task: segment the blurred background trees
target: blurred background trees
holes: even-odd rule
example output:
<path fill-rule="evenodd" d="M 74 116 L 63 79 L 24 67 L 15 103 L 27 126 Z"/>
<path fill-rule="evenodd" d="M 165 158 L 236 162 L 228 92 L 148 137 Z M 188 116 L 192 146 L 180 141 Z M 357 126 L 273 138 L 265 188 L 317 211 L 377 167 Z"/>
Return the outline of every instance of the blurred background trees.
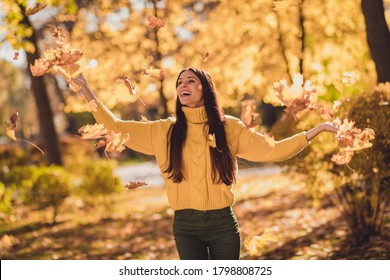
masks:
<path fill-rule="evenodd" d="M 329 157 L 336 149 L 336 142 L 329 136 L 322 136 L 298 157 L 290 161 L 291 169 L 307 175 L 308 192 L 316 206 L 330 193 L 340 198 L 339 203 L 351 225 L 351 232 L 368 231 L 362 239 L 356 238 L 354 242 L 364 242 L 372 235 L 380 233 L 388 198 L 388 146 L 387 119 L 389 90 L 387 85 L 375 86 L 390 81 L 390 45 L 389 24 L 390 0 L 310 0 L 279 1 L 263 0 L 229 1 L 207 0 L 68 0 L 64 1 L 50 0 L 35 1 L 19 0 L 3 0 L 0 4 L 1 29 L 0 82 L 0 116 L 4 123 L 17 108 L 20 114 L 17 135 L 41 145 L 46 154 L 46 158 L 18 142 L 14 143 L 0 131 L 1 169 L 0 195 L 4 209 L 26 196 L 17 194 L 21 189 L 30 191 L 29 200 L 36 202 L 35 207 L 54 205 L 54 218 L 57 214 L 57 207 L 67 194 L 79 193 L 81 185 L 85 196 L 93 195 L 97 182 L 83 176 L 81 170 L 89 170 L 93 144 L 79 141 L 74 136 L 82 125 L 95 122 L 88 111 L 85 100 L 70 90 L 65 79 L 52 73 L 38 78 L 32 76 L 28 66 L 46 49 L 55 46 L 47 25 L 61 26 L 69 30 L 72 46 L 82 46 L 90 67 L 84 74 L 100 99 L 121 118 L 140 120 L 142 115 L 152 120 L 169 116 L 174 112 L 175 96 L 175 80 L 180 70 L 189 66 L 202 67 L 211 74 L 218 89 L 225 112 L 239 116 L 243 99 L 254 99 L 259 113 L 260 131 L 271 130 L 277 140 L 298 131 L 309 128 L 322 121 L 318 113 L 307 113 L 295 123 L 271 98 L 273 83 L 283 78 L 290 82 L 295 73 L 301 73 L 317 86 L 320 100 L 327 104 L 337 100 L 351 100 L 343 103 L 340 116 L 349 116 L 359 127 L 373 127 L 378 137 L 366 160 L 362 154 L 356 155 L 350 165 L 354 171 L 332 164 Z M 111 175 L 101 171 L 108 166 L 96 165 L 93 172 L 103 184 L 96 193 L 107 194 L 112 182 Z M 150 66 L 164 70 L 164 78 L 158 81 L 145 76 L 141 68 Z M 70 182 L 47 178 L 48 173 L 43 165 L 61 165 L 52 174 L 66 173 Z M 23 171 L 31 177 L 28 188 L 15 173 L 17 169 L 32 165 L 43 170 Z M 134 82 L 137 96 L 131 95 L 117 80 L 127 76 Z M 147 17 L 153 15 L 164 20 L 165 26 L 159 29 L 150 28 Z M 63 187 L 61 192 L 50 195 L 51 202 L 37 199 L 45 193 L 59 185 Z M 25 9 L 40 3 L 49 5 L 38 13 L 28 16 Z M 345 72 L 353 72 L 357 81 L 345 86 L 341 81 Z M 124 156 L 135 156 L 129 150 Z M 47 186 L 38 178 L 46 178 Z"/>

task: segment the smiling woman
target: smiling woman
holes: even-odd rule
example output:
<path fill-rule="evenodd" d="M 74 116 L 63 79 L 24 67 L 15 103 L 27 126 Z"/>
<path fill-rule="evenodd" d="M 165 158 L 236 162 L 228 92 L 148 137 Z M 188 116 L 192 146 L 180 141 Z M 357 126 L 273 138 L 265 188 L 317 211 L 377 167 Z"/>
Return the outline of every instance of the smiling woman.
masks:
<path fill-rule="evenodd" d="M 74 79 L 89 102 L 94 104 L 93 115 L 98 122 L 104 124 L 105 128 L 124 135 L 131 135 L 125 144 L 129 148 L 139 152 L 155 156 L 166 185 L 168 199 L 170 206 L 175 212 L 173 230 L 177 249 L 181 259 L 239 259 L 241 242 L 239 226 L 232 207 L 235 200 L 233 189 L 237 174 L 237 156 L 251 161 L 262 162 L 283 161 L 297 154 L 307 146 L 312 138 L 322 131 L 336 132 L 336 128 L 328 123 L 321 124 L 307 132 L 303 132 L 270 145 L 264 135 L 247 128 L 241 120 L 232 116 L 224 115 L 220 106 L 216 89 L 209 73 L 199 68 L 187 68 L 179 73 L 176 83 L 177 96 L 176 107 L 176 118 L 171 118 L 148 122 L 124 121 L 116 118 L 109 109 L 100 102 L 88 86 L 84 77 L 80 76 Z"/>

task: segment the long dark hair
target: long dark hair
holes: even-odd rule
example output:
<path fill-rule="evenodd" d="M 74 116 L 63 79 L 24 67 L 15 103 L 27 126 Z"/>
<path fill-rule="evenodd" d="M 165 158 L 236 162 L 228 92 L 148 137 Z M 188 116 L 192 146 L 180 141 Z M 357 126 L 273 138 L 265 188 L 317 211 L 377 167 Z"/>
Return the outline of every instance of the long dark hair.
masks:
<path fill-rule="evenodd" d="M 203 97 L 209 125 L 209 134 L 214 134 L 217 148 L 210 147 L 210 153 L 212 164 L 212 178 L 213 182 L 218 184 L 223 183 L 230 186 L 235 180 L 235 166 L 232 154 L 228 146 L 225 129 L 225 123 L 222 110 L 219 105 L 216 89 L 209 73 L 201 69 L 197 68 L 189 67 L 180 72 L 176 81 L 176 87 L 177 89 L 179 76 L 185 71 L 190 70 L 201 80 Z M 180 100 L 177 97 L 176 108 L 176 121 L 171 127 L 168 133 L 169 142 L 167 144 L 167 150 L 169 153 L 169 162 L 168 167 L 164 170 L 175 183 L 179 183 L 185 179 L 182 172 L 183 160 L 182 153 L 187 134 L 187 124 Z"/>

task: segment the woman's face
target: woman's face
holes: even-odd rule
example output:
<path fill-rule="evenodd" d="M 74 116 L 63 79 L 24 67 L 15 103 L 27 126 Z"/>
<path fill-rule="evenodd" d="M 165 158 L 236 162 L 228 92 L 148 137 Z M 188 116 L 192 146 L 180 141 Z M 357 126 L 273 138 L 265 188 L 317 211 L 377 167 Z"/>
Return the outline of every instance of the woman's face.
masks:
<path fill-rule="evenodd" d="M 194 107 L 199 107 L 204 105 L 203 94 L 202 89 L 202 85 L 200 80 L 195 73 L 190 70 L 186 70 L 180 74 L 178 79 L 177 94 L 180 101 L 183 106 Z"/>

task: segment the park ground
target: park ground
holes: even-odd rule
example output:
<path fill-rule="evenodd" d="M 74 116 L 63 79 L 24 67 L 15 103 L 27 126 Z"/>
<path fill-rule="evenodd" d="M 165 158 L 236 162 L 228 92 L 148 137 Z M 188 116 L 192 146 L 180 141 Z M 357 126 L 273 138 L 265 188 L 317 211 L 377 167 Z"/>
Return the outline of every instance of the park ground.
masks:
<path fill-rule="evenodd" d="M 19 207 L 13 216 L 13 222 L 2 225 L 0 231 L 0 259 L 140 259 L 155 260 L 178 259 L 172 232 L 173 211 L 168 206 L 164 186 L 147 187 L 131 190 L 123 189 L 123 191 L 102 198 L 92 204 L 78 197 L 69 197 L 62 207 L 56 224 L 49 223 L 51 213 L 47 210 L 33 211 L 26 207 Z M 326 195 L 316 207 L 309 198 L 303 181 L 289 173 L 275 174 L 256 175 L 250 174 L 240 178 L 235 187 L 236 201 L 234 207 L 241 229 L 242 240 L 241 259 L 390 259 L 390 239 L 386 237 L 373 237 L 369 243 L 362 246 L 353 246 L 349 244 L 347 223 L 342 219 L 340 210 L 336 207 L 331 195 Z"/>

